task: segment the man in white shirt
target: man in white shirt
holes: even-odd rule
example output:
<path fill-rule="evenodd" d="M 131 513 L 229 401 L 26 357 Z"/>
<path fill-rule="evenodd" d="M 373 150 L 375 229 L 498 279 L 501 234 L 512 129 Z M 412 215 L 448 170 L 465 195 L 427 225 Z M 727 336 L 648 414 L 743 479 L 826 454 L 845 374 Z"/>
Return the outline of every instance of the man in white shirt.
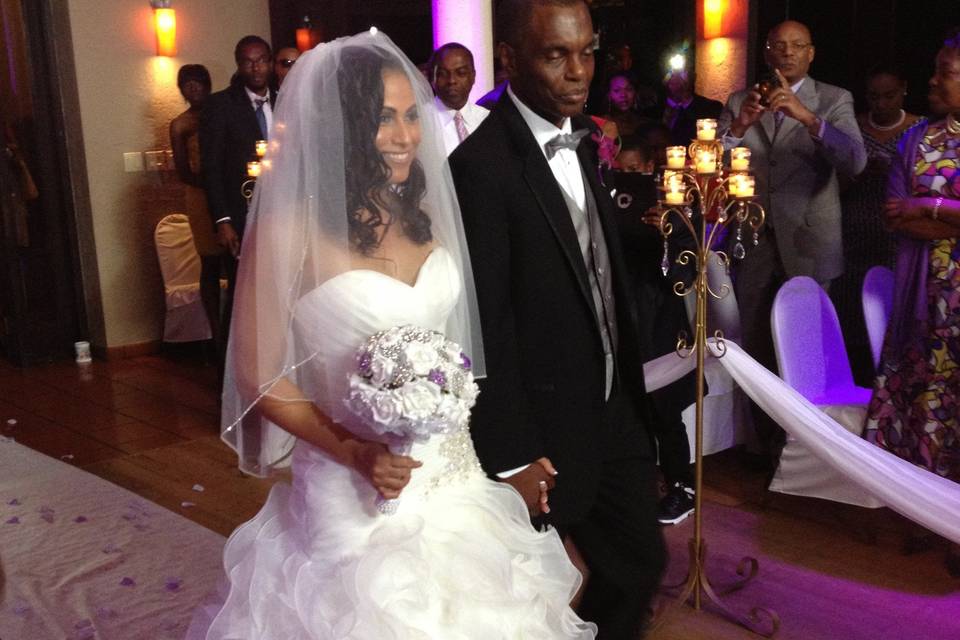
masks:
<path fill-rule="evenodd" d="M 490 112 L 486 109 L 470 102 L 469 97 L 474 84 L 476 75 L 472 53 L 462 44 L 452 42 L 443 45 L 434 52 L 432 59 L 431 77 L 441 121 L 444 144 L 448 155 L 471 133 L 475 130 Z"/>
<path fill-rule="evenodd" d="M 815 80 L 807 74 L 816 52 L 808 27 L 796 21 L 786 21 L 772 28 L 767 37 L 764 59 L 779 81 L 761 97 L 757 86 L 732 93 L 717 125 L 725 147 L 745 146 L 751 150 L 751 171 L 755 175 L 757 199 L 766 211 L 766 222 L 758 234 L 756 247 L 746 228 L 742 242 L 747 255 L 735 265 L 735 291 L 740 312 L 744 348 L 770 371 L 778 370 L 772 341 L 770 315 L 774 298 L 781 284 L 793 276 L 809 276 L 826 288 L 843 270 L 838 173 L 851 177 L 863 170 L 867 159 L 850 91 Z M 754 410 L 755 425 L 762 445 L 775 458 L 784 442 L 783 432 L 758 409 Z"/>

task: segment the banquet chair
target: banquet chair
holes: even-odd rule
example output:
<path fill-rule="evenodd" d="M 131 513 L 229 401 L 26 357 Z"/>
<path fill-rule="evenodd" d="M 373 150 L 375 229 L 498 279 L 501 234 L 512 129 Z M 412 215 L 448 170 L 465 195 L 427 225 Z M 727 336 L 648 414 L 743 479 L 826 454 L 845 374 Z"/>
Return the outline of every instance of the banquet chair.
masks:
<path fill-rule="evenodd" d="M 173 213 L 162 218 L 155 228 L 154 239 L 164 285 L 166 311 L 164 321 L 163 342 L 187 342 L 211 339 L 211 329 L 205 313 L 200 295 L 200 284 L 201 262 L 195 247 L 189 221 L 185 214 Z"/>
<path fill-rule="evenodd" d="M 879 265 L 871 268 L 866 274 L 862 289 L 862 308 L 875 369 L 879 367 L 879 363 L 884 339 L 893 304 L 894 278 L 893 271 L 884 266 Z"/>
<path fill-rule="evenodd" d="M 861 436 L 866 408 L 871 396 L 871 389 L 855 386 L 837 315 L 829 296 L 814 279 L 799 275 L 787 281 L 776 294 L 771 315 L 771 325 L 776 356 L 781 378 L 849 431 Z M 883 506 L 875 498 L 820 461 L 804 446 L 789 434 L 769 489 L 776 492 L 819 498 L 873 508 Z"/>

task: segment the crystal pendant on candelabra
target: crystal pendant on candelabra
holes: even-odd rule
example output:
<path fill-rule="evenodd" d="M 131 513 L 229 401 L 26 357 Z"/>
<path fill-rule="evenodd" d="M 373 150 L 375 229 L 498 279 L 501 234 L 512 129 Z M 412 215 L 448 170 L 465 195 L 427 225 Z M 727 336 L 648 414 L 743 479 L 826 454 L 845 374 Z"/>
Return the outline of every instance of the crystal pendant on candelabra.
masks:
<path fill-rule="evenodd" d="M 733 249 L 733 255 L 734 259 L 738 260 L 742 260 L 745 256 L 745 249 L 742 243 L 742 223 L 737 226 L 735 240 L 736 238 L 736 242 Z"/>
<path fill-rule="evenodd" d="M 660 266 L 662 272 L 665 277 L 667 276 L 670 268 L 669 257 L 669 248 L 667 240 L 665 236 L 663 246 L 663 254 Z"/>

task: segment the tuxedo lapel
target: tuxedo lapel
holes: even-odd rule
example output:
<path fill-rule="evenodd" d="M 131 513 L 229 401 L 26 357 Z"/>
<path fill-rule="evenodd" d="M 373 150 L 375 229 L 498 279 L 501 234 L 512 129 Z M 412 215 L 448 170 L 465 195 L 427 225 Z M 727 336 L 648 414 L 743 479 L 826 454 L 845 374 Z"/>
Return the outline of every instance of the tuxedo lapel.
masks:
<path fill-rule="evenodd" d="M 577 280 L 578 286 L 587 304 L 593 309 L 593 301 L 587 274 L 573 222 L 561 189 L 533 135 L 509 97 L 505 91 L 498 106 L 504 119 L 509 136 L 523 160 L 523 178 L 539 206 L 539 214 L 545 216 L 564 255 Z"/>
<path fill-rule="evenodd" d="M 238 84 L 232 87 L 232 95 L 235 108 L 238 115 L 239 121 L 245 132 L 253 141 L 259 140 L 263 137 L 255 113 L 253 106 L 250 101 L 243 86 Z"/>

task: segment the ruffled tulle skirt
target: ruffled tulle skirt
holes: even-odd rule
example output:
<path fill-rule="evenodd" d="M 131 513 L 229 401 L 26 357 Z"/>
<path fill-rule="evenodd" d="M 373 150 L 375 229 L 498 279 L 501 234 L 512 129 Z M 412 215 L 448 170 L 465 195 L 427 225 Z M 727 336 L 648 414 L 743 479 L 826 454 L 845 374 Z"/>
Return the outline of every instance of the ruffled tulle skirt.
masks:
<path fill-rule="evenodd" d="M 276 485 L 258 516 L 238 528 L 228 541 L 223 555 L 227 579 L 217 601 L 198 612 L 187 636 L 188 640 L 239 640 L 392 639 L 461 640 L 594 638 L 595 626 L 580 620 L 568 605 L 582 580 L 555 532 L 537 532 L 531 527 L 525 505 L 513 488 L 488 480 L 477 467 L 450 467 L 432 446 L 412 454 L 420 460 L 438 458 L 435 464 L 416 470 L 394 516 L 381 515 L 375 508 L 375 491 L 358 474 L 330 461 L 320 452 L 301 444 L 294 455 L 294 485 Z"/>

